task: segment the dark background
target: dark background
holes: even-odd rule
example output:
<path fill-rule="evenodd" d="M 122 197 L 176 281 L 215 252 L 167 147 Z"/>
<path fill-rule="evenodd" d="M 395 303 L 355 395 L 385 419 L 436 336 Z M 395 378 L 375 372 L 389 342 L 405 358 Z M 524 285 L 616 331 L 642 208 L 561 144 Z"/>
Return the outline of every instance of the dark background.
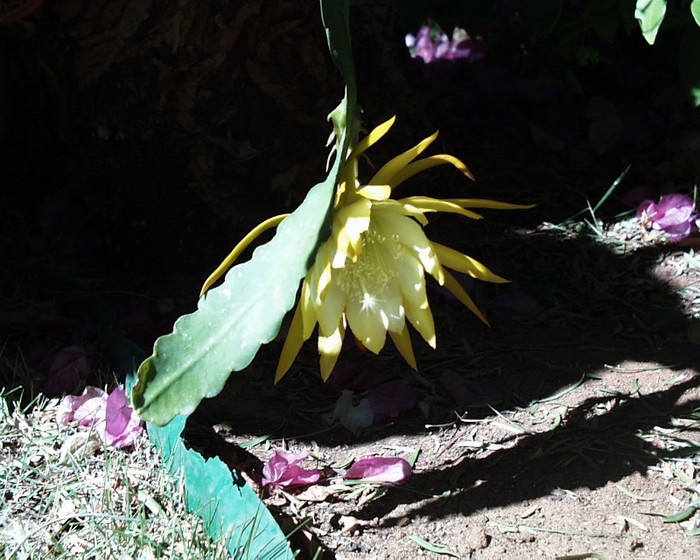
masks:
<path fill-rule="evenodd" d="M 341 99 L 344 87 L 329 56 L 316 2 L 277 1 L 115 0 L 100 4 L 81 0 L 55 0 L 0 28 L 0 245 L 4 384 L 45 383 L 58 352 L 77 345 L 88 359 L 108 366 L 112 334 L 133 341 L 149 352 L 154 338 L 169 331 L 176 316 L 194 309 L 200 284 L 242 235 L 266 217 L 296 208 L 310 186 L 324 179 L 329 127 L 325 117 Z M 412 188 L 433 196 L 480 196 L 539 205 L 533 211 L 494 215 L 488 226 L 438 221 L 435 235 L 457 240 L 461 249 L 482 258 L 480 235 L 536 226 L 543 221 L 559 223 L 597 200 L 629 164 L 632 168 L 600 213 L 604 218 L 635 209 L 641 193 L 655 198 L 666 192 L 691 192 L 700 173 L 700 117 L 690 104 L 680 76 L 679 46 L 687 21 L 671 17 L 653 46 L 646 44 L 630 16 L 628 1 L 606 3 L 616 10 L 601 11 L 602 2 L 369 2 L 352 2 L 351 17 L 360 99 L 367 129 L 396 113 L 399 118 L 389 138 L 371 151 L 372 162 L 380 163 L 440 128 L 436 149 L 463 159 L 478 179 L 468 184 L 443 169 L 427 175 Z M 410 56 L 403 39 L 431 17 L 449 34 L 455 24 L 484 39 L 484 58 L 426 65 Z M 16 377 L 19 362 L 26 364 L 26 376 Z"/>

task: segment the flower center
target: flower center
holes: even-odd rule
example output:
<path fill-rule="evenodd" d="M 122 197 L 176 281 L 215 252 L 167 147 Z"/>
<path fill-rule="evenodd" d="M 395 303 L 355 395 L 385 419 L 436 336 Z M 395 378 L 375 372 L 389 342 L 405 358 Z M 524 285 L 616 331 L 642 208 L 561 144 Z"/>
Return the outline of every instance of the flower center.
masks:
<path fill-rule="evenodd" d="M 385 259 L 387 238 L 370 224 L 369 229 L 361 234 L 362 250 L 355 262 L 347 261 L 344 267 L 336 270 L 338 283 L 349 299 L 361 302 L 363 310 L 370 309 L 376 309 L 381 303 L 380 295 L 384 292 L 397 275 L 397 270 Z M 392 255 L 398 257 L 403 250 L 400 245 L 389 240 Z"/>

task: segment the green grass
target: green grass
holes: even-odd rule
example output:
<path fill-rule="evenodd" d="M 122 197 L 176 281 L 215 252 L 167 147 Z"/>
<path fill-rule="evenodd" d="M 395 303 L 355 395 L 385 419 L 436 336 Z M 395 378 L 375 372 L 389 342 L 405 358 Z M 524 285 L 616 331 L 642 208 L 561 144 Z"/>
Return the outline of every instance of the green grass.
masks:
<path fill-rule="evenodd" d="M 34 558 L 109 559 L 217 559 L 230 557 L 223 545 L 212 542 L 197 516 L 186 513 L 182 485 L 178 479 L 167 475 L 161 467 L 157 452 L 144 435 L 133 450 L 108 449 L 85 429 L 77 426 L 59 426 L 54 419 L 58 400 L 39 397 L 24 408 L 14 407 L 18 395 L 0 390 L 0 559 L 21 560 Z"/>

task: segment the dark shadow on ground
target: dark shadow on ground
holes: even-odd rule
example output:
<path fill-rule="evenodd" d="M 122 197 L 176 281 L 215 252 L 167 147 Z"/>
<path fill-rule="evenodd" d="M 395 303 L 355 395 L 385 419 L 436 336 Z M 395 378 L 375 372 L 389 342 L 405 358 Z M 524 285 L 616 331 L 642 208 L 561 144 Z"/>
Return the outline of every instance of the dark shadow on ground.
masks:
<path fill-rule="evenodd" d="M 436 519 L 454 513 L 470 514 L 483 509 L 521 502 L 552 493 L 554 489 L 599 488 L 635 472 L 645 473 L 647 468 L 660 460 L 678 456 L 658 449 L 640 437 L 639 432 L 657 427 L 671 428 L 671 418 L 686 417 L 700 406 L 700 399 L 677 403 L 684 393 L 700 386 L 700 376 L 695 376 L 668 389 L 639 397 L 609 396 L 588 399 L 570 413 L 560 426 L 545 433 L 519 436 L 517 445 L 509 449 L 495 452 L 484 459 L 466 459 L 438 472 L 419 473 L 413 476 L 408 487 L 435 494 L 437 498 L 412 509 L 410 516 L 426 515 Z M 398 520 L 387 515 L 400 503 L 416 503 L 416 494 L 398 489 L 362 508 L 358 514 L 363 519 L 380 518 L 383 526 L 393 526 Z M 437 497 L 447 490 L 453 490 L 447 501 Z M 611 405 L 608 413 L 595 412 L 604 404 Z M 697 426 L 693 431 L 697 434 L 700 430 Z M 690 449 L 692 455 L 698 449 Z"/>

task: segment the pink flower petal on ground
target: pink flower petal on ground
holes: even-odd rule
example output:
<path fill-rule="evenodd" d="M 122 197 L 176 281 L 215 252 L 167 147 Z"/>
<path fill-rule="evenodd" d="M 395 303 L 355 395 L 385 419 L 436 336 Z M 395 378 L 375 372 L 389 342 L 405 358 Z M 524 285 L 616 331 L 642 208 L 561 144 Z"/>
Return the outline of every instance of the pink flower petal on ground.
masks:
<path fill-rule="evenodd" d="M 125 391 L 120 387 L 116 387 L 106 400 L 105 415 L 105 440 L 108 445 L 122 448 L 133 445 L 142 432 L 143 428 L 140 419 L 135 411 L 129 406 Z"/>
<path fill-rule="evenodd" d="M 56 420 L 58 424 L 65 425 L 76 419 L 75 412 L 90 399 L 99 398 L 104 396 L 104 391 L 96 387 L 86 386 L 81 396 L 68 395 L 61 400 L 56 410 Z"/>
<path fill-rule="evenodd" d="M 262 482 L 264 487 L 271 486 L 291 486 L 312 484 L 316 482 L 320 479 L 320 472 L 316 469 L 304 469 L 297 464 L 309 456 L 309 452 L 305 451 L 298 453 L 287 453 L 277 451 L 269 461 L 263 466 L 263 477 Z"/>
<path fill-rule="evenodd" d="M 103 428 L 105 419 L 106 403 L 107 396 L 103 391 L 102 394 L 88 399 L 75 410 L 73 419 L 83 426 L 90 426 L 98 424 Z"/>
<path fill-rule="evenodd" d="M 75 421 L 84 426 L 91 426 L 108 445 L 122 448 L 131 446 L 143 431 L 142 422 L 134 410 L 128 404 L 125 391 L 119 387 L 115 388 L 109 396 L 102 390 L 88 385 L 80 396 L 66 396 L 59 404 L 56 411 L 56 421 L 62 425 Z"/>
<path fill-rule="evenodd" d="M 641 218 L 644 216 L 651 219 L 655 216 L 657 212 L 657 208 L 655 203 L 651 200 L 645 200 L 640 203 L 636 213 L 636 218 Z"/>
<path fill-rule="evenodd" d="M 681 194 L 672 194 L 661 197 L 657 206 L 657 211 L 663 215 L 654 218 L 655 223 L 672 239 L 682 239 L 690 234 L 697 215 L 695 211 L 695 204 L 692 198 Z"/>
<path fill-rule="evenodd" d="M 410 475 L 412 471 L 410 464 L 405 460 L 401 458 L 391 457 L 386 457 L 366 456 L 361 458 L 352 465 L 345 475 L 345 479 L 361 479 L 368 482 L 377 482 L 387 484 L 397 484 L 406 480 Z"/>
<path fill-rule="evenodd" d="M 675 241 L 682 240 L 690 234 L 695 226 L 695 221 L 698 217 L 693 199 L 683 194 L 676 193 L 665 195 L 660 198 L 658 203 L 648 200 L 642 202 L 637 211 L 637 217 L 646 221 L 654 230 L 663 231 L 670 240 Z"/>
<path fill-rule="evenodd" d="M 412 409 L 415 405 L 417 397 L 415 389 L 411 386 L 404 382 L 399 380 L 393 380 L 378 386 L 372 390 L 368 396 L 369 405 L 374 415 L 373 422 L 376 424 L 383 424 L 396 419 L 404 412 Z"/>

